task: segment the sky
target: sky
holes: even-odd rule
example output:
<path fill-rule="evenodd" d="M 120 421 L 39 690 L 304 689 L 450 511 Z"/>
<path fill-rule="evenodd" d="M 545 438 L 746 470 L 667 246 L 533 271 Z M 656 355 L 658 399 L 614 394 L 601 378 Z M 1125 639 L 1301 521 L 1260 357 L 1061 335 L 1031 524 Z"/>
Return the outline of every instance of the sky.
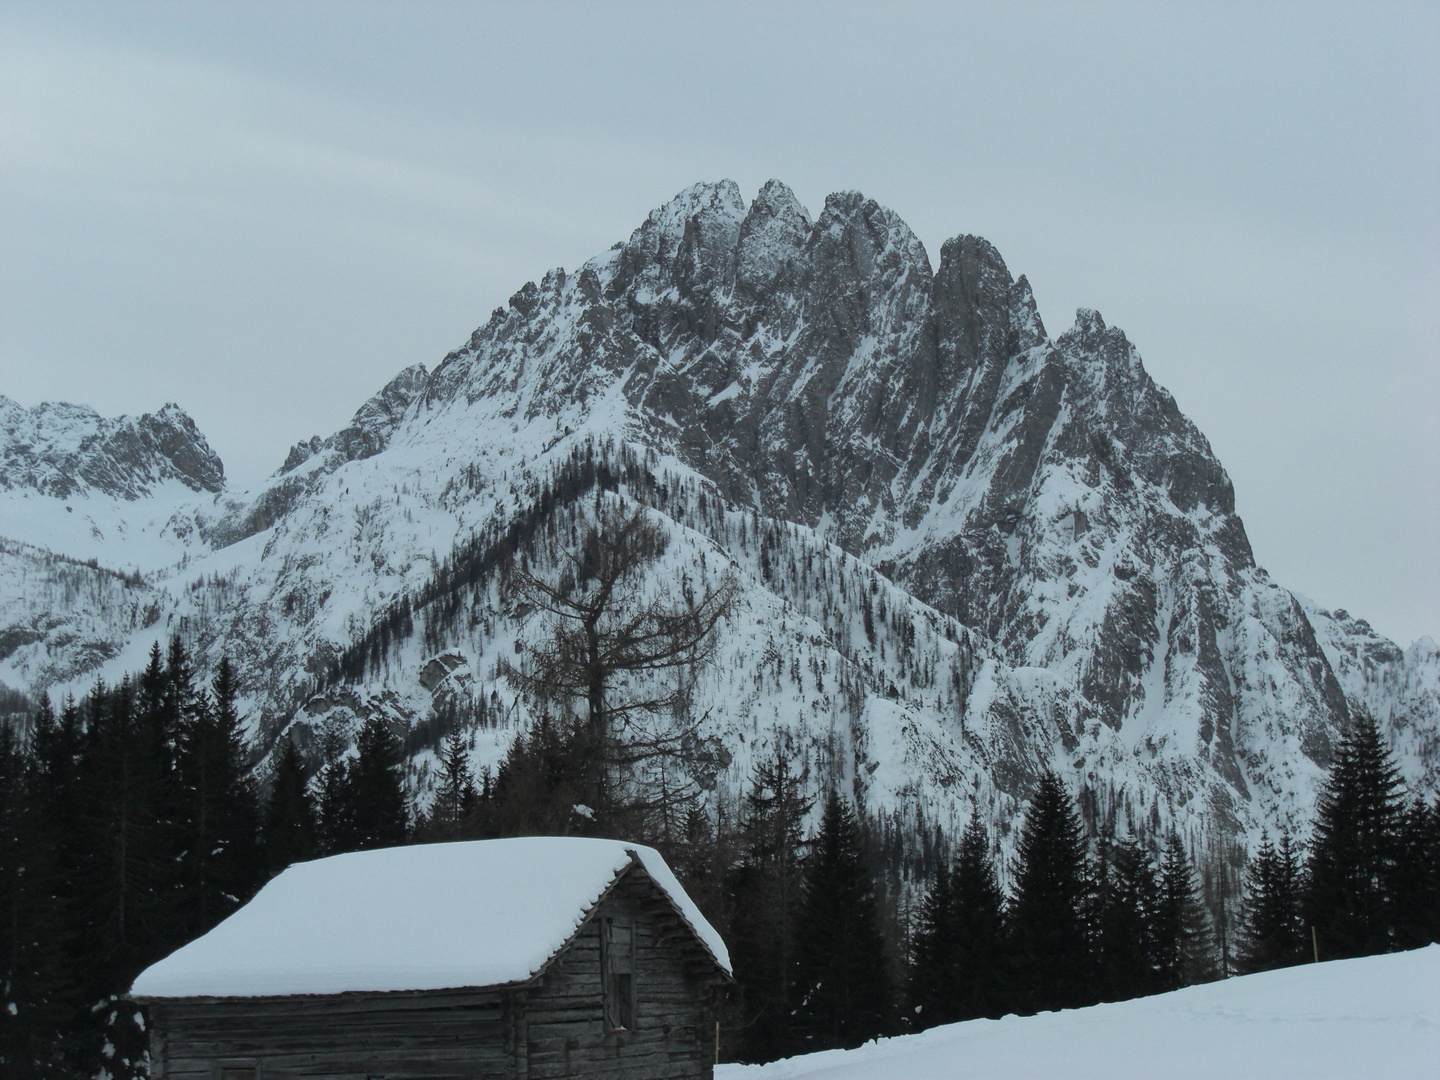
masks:
<path fill-rule="evenodd" d="M 0 4 L 0 392 L 28 407 L 47 399 L 86 403 L 106 415 L 150 411 L 173 399 L 192 414 L 240 488 L 273 472 L 295 440 L 332 432 L 404 365 L 436 363 L 524 283 L 557 266 L 573 268 L 628 235 L 651 210 L 694 181 L 734 178 L 748 198 L 771 176 L 786 181 L 815 214 L 831 191 L 858 189 L 904 217 L 935 258 L 949 236 L 985 235 L 1030 283 L 1052 336 L 1084 305 L 1122 328 L 1227 466 L 1258 561 L 1280 582 L 1328 608 L 1343 607 L 1402 644 L 1440 632 L 1440 5 L 680 4 L 35 4 Z"/>

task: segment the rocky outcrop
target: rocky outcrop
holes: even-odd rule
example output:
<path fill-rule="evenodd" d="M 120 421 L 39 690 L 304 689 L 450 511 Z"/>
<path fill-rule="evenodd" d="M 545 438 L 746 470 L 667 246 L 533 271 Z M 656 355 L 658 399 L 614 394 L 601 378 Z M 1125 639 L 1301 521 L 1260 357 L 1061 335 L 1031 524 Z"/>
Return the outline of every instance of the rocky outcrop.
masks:
<path fill-rule="evenodd" d="M 59 403 L 42 403 L 27 411 L 8 398 L 0 397 L 0 490 L 28 490 L 61 499 L 89 492 L 132 501 L 151 494 L 158 485 L 173 480 L 196 492 L 220 493 L 225 485 L 223 465 L 191 418 L 177 405 L 169 403 L 155 413 L 106 419 L 88 407 Z"/>

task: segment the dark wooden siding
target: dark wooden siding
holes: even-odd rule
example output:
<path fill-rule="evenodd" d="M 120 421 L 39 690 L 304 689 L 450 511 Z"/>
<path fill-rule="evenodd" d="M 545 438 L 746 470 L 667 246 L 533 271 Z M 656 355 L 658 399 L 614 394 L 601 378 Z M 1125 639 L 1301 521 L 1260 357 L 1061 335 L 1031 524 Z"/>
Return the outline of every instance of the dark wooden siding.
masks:
<path fill-rule="evenodd" d="M 712 997 L 725 979 L 698 941 L 644 871 L 637 866 L 623 876 L 568 945 L 537 980 L 523 987 L 463 992 L 402 993 L 254 999 L 177 1000 L 150 1004 L 155 1080 L 219 1080 L 220 1065 L 258 1066 L 257 1080 L 541 1080 L 625 1077 L 629 1080 L 711 1080 L 714 1042 Z M 600 938 L 607 918 L 632 928 L 634 1027 L 624 1033 L 606 1029 Z"/>
<path fill-rule="evenodd" d="M 393 1078 L 397 1080 L 511 1080 L 514 1076 L 514 1020 L 498 992 L 462 994 L 399 994 L 171 1002 L 151 1006 L 152 1052 L 164 1080 L 215 1080 L 219 1063 L 259 1064 L 258 1080 Z"/>
<path fill-rule="evenodd" d="M 576 937 L 527 994 L 523 1009 L 526 1025 L 523 1068 L 526 1079 L 622 1077 L 640 1080 L 709 1080 L 713 1071 L 713 1023 L 710 997 L 720 976 L 694 937 L 644 873 L 637 868 L 621 880 Z M 635 1028 L 622 1034 L 605 1030 L 600 936 L 606 918 L 634 927 Z"/>

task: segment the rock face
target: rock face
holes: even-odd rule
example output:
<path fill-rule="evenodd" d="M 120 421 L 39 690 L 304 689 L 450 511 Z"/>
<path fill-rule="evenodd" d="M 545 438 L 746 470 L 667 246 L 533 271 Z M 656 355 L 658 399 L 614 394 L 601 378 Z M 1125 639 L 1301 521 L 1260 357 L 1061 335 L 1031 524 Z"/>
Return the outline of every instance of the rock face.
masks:
<path fill-rule="evenodd" d="M 707 786 L 745 784 L 750 757 L 782 728 L 796 734 L 876 808 L 954 821 L 982 811 L 1007 828 L 1042 768 L 1056 768 L 1087 795 L 1090 814 L 1139 829 L 1181 824 L 1196 838 L 1303 822 L 1351 710 L 1364 707 L 1387 724 L 1412 786 L 1433 791 L 1440 760 L 1440 659 L 1428 641 L 1404 652 L 1346 614 L 1320 612 L 1274 584 L 1255 564 L 1228 477 L 1203 436 L 1150 377 L 1126 335 L 1086 309 L 1058 338 L 1047 334 L 1028 285 L 983 238 L 962 235 L 942 245 L 937 266 L 898 216 L 855 192 L 832 195 L 814 220 L 785 185 L 770 181 L 747 207 L 733 182 L 694 186 L 651 214 L 629 239 L 572 273 L 556 270 L 522 288 L 435 371 L 410 367 L 361 408 L 343 432 L 299 443 L 263 487 L 199 514 L 188 571 L 148 583 L 146 627 L 116 618 L 106 639 L 135 653 L 144 634 L 183 624 L 201 649 L 239 658 L 262 747 L 289 725 L 319 723 L 310 705 L 324 674 L 357 645 L 381 655 L 368 629 L 403 601 L 422 631 L 387 631 L 384 659 L 353 679 L 344 715 L 409 719 L 422 757 L 443 690 L 446 715 L 490 717 L 478 758 L 493 761 L 527 714 L 495 658 L 515 654 L 536 627 L 481 583 L 465 585 L 466 621 L 440 615 L 435 597 L 455 587 L 442 571 L 502 523 L 529 520 L 559 500 L 580 461 L 603 460 L 673 533 L 669 580 L 701 584 L 727 566 L 740 575 L 744 600 L 721 649 L 728 674 L 701 674 L 711 702 Z M 77 667 L 45 660 L 33 618 L 0 679 Z M 51 494 L 87 480 L 79 460 L 25 450 L 26 459 L 66 461 L 28 483 Z M 30 446 L 24 411 L 5 411 L 7 447 Z M 464 663 L 466 680 L 439 674 Z"/>
<path fill-rule="evenodd" d="M 884 570 L 919 599 L 982 634 L 1012 666 L 1065 674 L 1057 699 L 1062 745 L 1096 722 L 1130 740 L 1182 739 L 1238 799 L 1248 798 L 1242 726 L 1259 726 L 1294 743 L 1313 766 L 1324 768 L 1350 708 L 1301 605 L 1256 569 L 1229 479 L 1204 437 L 1146 372 L 1134 347 L 1095 312 L 1082 310 L 1068 332 L 1049 339 L 1025 278 L 1014 279 L 997 251 L 983 239 L 964 235 L 944 244 L 935 272 L 917 238 L 894 214 L 853 192 L 831 196 L 814 223 L 787 188 L 772 180 L 747 209 L 733 183 L 696 186 L 652 214 L 629 242 L 571 278 L 558 271 L 520 293 L 437 371 L 426 398 L 511 394 L 530 417 L 560 410 L 563 399 L 618 379 L 643 437 L 714 481 L 730 500 L 772 517 L 802 523 Z M 1284 689 L 1268 688 L 1255 665 L 1263 655 L 1282 664 Z"/>
<path fill-rule="evenodd" d="M 139 417 L 102 418 L 90 408 L 62 403 L 43 403 L 27 411 L 8 398 L 0 397 L 0 489 L 29 490 L 59 499 L 90 492 L 131 501 L 150 495 L 156 486 L 173 479 L 195 492 L 219 493 L 225 486 L 223 465 L 184 410 L 173 403 Z"/>

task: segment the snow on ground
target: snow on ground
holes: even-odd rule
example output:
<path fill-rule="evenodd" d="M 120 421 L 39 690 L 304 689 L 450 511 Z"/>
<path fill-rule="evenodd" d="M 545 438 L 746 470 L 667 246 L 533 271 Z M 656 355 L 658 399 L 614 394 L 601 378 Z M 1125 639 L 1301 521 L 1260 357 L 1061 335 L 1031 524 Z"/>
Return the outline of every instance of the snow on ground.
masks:
<path fill-rule="evenodd" d="M 635 859 L 669 897 L 722 967 L 730 970 L 726 946 L 680 886 L 661 856 L 649 847 L 617 841 L 571 837 L 534 837 L 391 848 L 340 855 L 291 866 L 217 927 L 139 974 L 130 993 L 139 998 L 238 997 L 461 988 L 523 982 L 537 972 L 573 935 L 598 900 Z"/>
<path fill-rule="evenodd" d="M 1141 999 L 1055 1013 L 947 1025 L 916 1035 L 872 1043 L 852 1051 L 829 1051 L 759 1066 L 721 1066 L 715 1080 L 915 1080 L 981 1078 L 988 1080 L 1175 1078 L 1300 1078 L 1433 1078 L 1440 1074 L 1440 944 L 1412 952 L 1308 965 L 1238 978 Z"/>

